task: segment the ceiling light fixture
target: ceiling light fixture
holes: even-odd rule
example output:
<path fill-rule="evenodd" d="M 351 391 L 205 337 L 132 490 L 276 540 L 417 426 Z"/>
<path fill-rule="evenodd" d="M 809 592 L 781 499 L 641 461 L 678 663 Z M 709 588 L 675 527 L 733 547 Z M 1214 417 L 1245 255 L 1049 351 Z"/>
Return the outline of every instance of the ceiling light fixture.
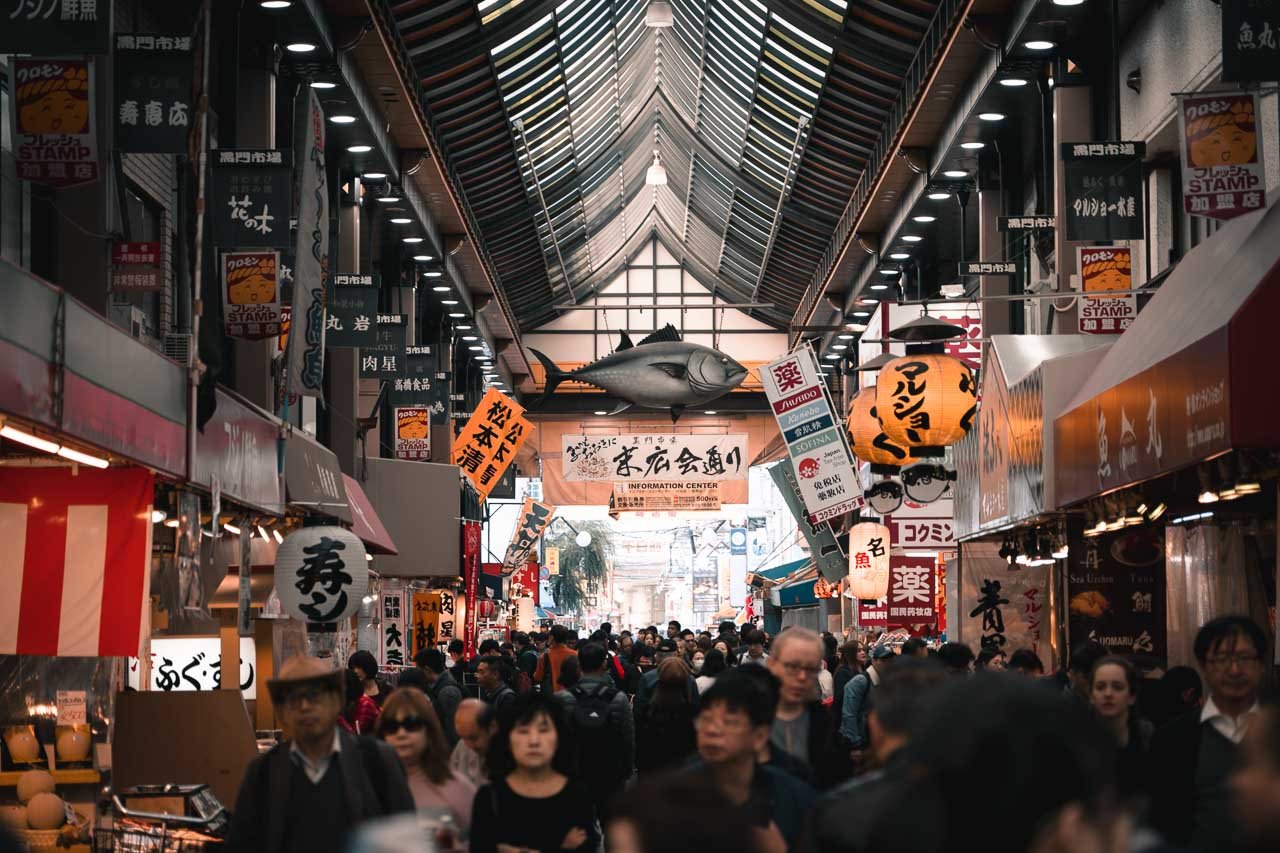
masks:
<path fill-rule="evenodd" d="M 978 118 L 982 121 L 993 122 L 997 122 L 1002 121 L 1006 118 L 1005 114 L 997 112 L 984 112 L 978 114 Z"/>
<path fill-rule="evenodd" d="M 241 533 L 241 529 L 239 527 L 227 522 L 222 525 L 225 531 L 234 535 L 238 535 Z"/>
<path fill-rule="evenodd" d="M 102 469 L 109 467 L 108 460 L 78 451 L 72 449 L 64 446 L 58 449 L 57 455 L 76 463 L 87 465 L 91 467 Z"/>
<path fill-rule="evenodd" d="M 468 316 L 463 312 L 452 312 L 448 314 L 452 318 L 462 318 Z"/>
<path fill-rule="evenodd" d="M 278 529 L 273 529 L 272 532 L 273 538 L 276 540 L 277 544 L 283 544 L 284 538 Z"/>
<path fill-rule="evenodd" d="M 434 260 L 433 256 L 429 254 L 419 254 L 413 256 L 413 260 L 421 262 L 428 262 Z"/>
<path fill-rule="evenodd" d="M 883 283 L 877 283 L 869 285 L 869 289 L 875 291 L 882 291 L 890 289 L 890 285 Z"/>
<path fill-rule="evenodd" d="M 329 117 L 329 121 L 333 123 L 342 125 L 355 123 L 357 119 L 355 116 L 347 114 L 336 114 Z"/>
<path fill-rule="evenodd" d="M 362 173 L 362 180 L 369 181 L 380 181 L 386 179 L 387 175 L 386 173 L 375 171 Z"/>
<path fill-rule="evenodd" d="M 441 299 L 441 304 L 450 306 L 459 304 L 459 300 Z"/>
<path fill-rule="evenodd" d="M 376 201 L 383 203 L 392 203 L 399 202 L 401 199 L 397 196 L 381 196 L 376 198 Z M 430 258 L 424 258 L 425 260 Z M 417 259 L 415 256 L 415 260 Z"/>
<path fill-rule="evenodd" d="M 394 217 L 389 220 L 392 224 L 400 225 L 409 224 L 412 222 L 412 219 L 407 217 Z"/>
<path fill-rule="evenodd" d="M 659 151 L 656 148 L 653 152 L 654 158 L 646 173 L 646 184 L 649 186 L 663 186 L 667 184 L 667 174 L 665 168 L 660 161 Z"/>
<path fill-rule="evenodd" d="M 910 257 L 909 253 L 903 252 L 895 252 L 887 256 L 891 259 L 896 260 L 908 260 Z"/>
<path fill-rule="evenodd" d="M 292 0 L 261 0 L 260 7 L 264 9 L 274 10 L 287 8 L 292 5 Z"/>
<path fill-rule="evenodd" d="M 855 339 L 855 335 L 848 333 L 842 333 L 835 336 L 840 340 L 847 341 Z"/>
<path fill-rule="evenodd" d="M 0 430 L 0 436 L 5 438 L 48 453 L 54 454 L 58 452 L 60 445 L 18 429 L 9 425 L 5 425 Z"/>
<path fill-rule="evenodd" d="M 328 90 L 336 88 L 337 86 L 336 82 L 321 80 L 317 80 L 309 82 L 309 86 L 314 89 L 321 90 Z"/>
<path fill-rule="evenodd" d="M 669 28 L 674 25 L 674 12 L 670 3 L 665 0 L 650 0 L 645 12 L 645 26 L 656 29 Z"/>
<path fill-rule="evenodd" d="M 870 317 L 870 312 L 863 310 L 859 311 L 855 311 L 851 313 L 851 316 L 856 317 Z"/>
<path fill-rule="evenodd" d="M 1023 45 L 1026 49 L 1036 51 L 1045 51 L 1053 49 L 1056 45 L 1053 41 L 1038 39 L 1036 40 L 1027 40 Z"/>
<path fill-rule="evenodd" d="M 256 525 L 256 529 L 260 537 L 264 541 L 268 539 L 268 535 L 264 527 L 260 524 Z"/>
<path fill-rule="evenodd" d="M 151 518 L 153 524 L 164 522 L 167 518 L 167 514 L 164 510 L 158 509 L 152 509 Z"/>
<path fill-rule="evenodd" d="M 285 49 L 293 53 L 308 53 L 313 51 L 317 48 L 315 44 L 302 42 L 287 44 Z"/>
<path fill-rule="evenodd" d="M 849 345 L 843 344 L 832 344 L 829 348 L 835 351 L 843 351 L 847 349 Z"/>
<path fill-rule="evenodd" d="M 350 153 L 355 153 L 357 154 L 370 152 L 373 148 L 369 145 L 363 144 L 357 144 L 349 146 L 345 149 Z"/>
<path fill-rule="evenodd" d="M 443 271 L 436 269 L 424 271 L 423 276 L 427 278 L 438 278 L 443 277 Z"/>
<path fill-rule="evenodd" d="M 606 416 L 607 412 L 603 410 L 596 410 L 592 413 L 596 416 Z"/>
<path fill-rule="evenodd" d="M 922 241 L 923 237 L 919 235 L 902 235 L 901 239 L 905 242 L 914 243 Z"/>
<path fill-rule="evenodd" d="M 825 356 L 825 360 L 833 361 L 837 361 L 844 357 L 837 353 L 830 353 Z"/>
<path fill-rule="evenodd" d="M 927 197 L 929 200 L 938 201 L 949 199 L 951 195 L 950 192 L 938 190 L 939 191 L 928 192 Z"/>
<path fill-rule="evenodd" d="M 1024 87 L 1028 84 L 1028 80 L 1020 77 L 1007 77 L 1009 78 L 1004 78 L 999 81 L 1000 85 L 1010 88 Z"/>
<path fill-rule="evenodd" d="M 431 288 L 433 292 L 443 293 L 447 293 L 451 291 L 451 288 L 447 285 L 436 285 Z"/>
<path fill-rule="evenodd" d="M 423 241 L 423 237 L 406 237 L 401 239 L 403 242 L 409 244 L 414 244 L 419 243 Z"/>
<path fill-rule="evenodd" d="M 960 148 L 968 150 L 978 150 L 985 147 L 985 143 L 980 141 L 968 141 L 960 144 Z"/>
<path fill-rule="evenodd" d="M 944 177 L 952 179 L 963 179 L 968 177 L 968 173 L 966 170 L 956 169 L 949 170 L 946 170 L 942 173 Z"/>
<path fill-rule="evenodd" d="M 1083 4 L 1084 0 L 1053 0 L 1053 4 L 1057 6 L 1069 7 Z"/>
<path fill-rule="evenodd" d="M 478 336 L 472 335 L 466 335 L 462 337 L 462 341 L 471 342 L 478 340 Z"/>
<path fill-rule="evenodd" d="M 936 221 L 937 217 L 932 215 L 922 214 L 911 217 L 917 223 L 927 224 Z"/>

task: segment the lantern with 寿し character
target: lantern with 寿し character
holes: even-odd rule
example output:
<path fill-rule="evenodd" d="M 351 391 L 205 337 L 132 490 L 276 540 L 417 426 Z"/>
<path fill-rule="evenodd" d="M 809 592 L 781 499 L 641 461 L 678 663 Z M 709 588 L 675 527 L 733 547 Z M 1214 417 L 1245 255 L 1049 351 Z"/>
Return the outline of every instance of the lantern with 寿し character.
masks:
<path fill-rule="evenodd" d="M 287 536 L 277 550 L 275 564 L 275 586 L 283 611 L 307 623 L 331 624 L 354 615 L 359 609 L 368 589 L 369 574 L 364 545 L 352 532 L 337 526 L 318 526 L 299 529 Z"/>
<path fill-rule="evenodd" d="M 849 533 L 849 586 L 853 598 L 868 600 L 880 599 L 887 595 L 889 586 L 891 534 L 888 526 L 870 522 L 854 524 Z"/>
<path fill-rule="evenodd" d="M 875 398 L 878 419 L 887 437 L 916 456 L 941 456 L 944 447 L 961 439 L 969 430 L 976 414 L 977 388 L 973 372 L 962 360 L 946 354 L 920 354 L 898 357 L 884 366 L 878 376 Z"/>
<path fill-rule="evenodd" d="M 884 430 L 877 416 L 876 399 L 876 388 L 864 388 L 852 398 L 846 423 L 846 430 L 852 451 L 856 457 L 871 464 L 874 473 L 887 474 L 896 473 L 900 466 L 911 464 L 916 461 L 904 447 L 890 439 Z"/>

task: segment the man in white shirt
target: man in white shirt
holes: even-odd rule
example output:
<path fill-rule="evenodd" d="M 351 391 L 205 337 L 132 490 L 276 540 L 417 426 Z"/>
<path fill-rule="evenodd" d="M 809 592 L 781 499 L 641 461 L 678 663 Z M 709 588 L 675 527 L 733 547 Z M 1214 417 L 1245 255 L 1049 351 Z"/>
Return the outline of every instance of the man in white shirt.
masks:
<path fill-rule="evenodd" d="M 1210 694 L 1204 707 L 1173 721 L 1156 734 L 1151 747 L 1152 787 L 1151 822 L 1172 843 L 1203 851 L 1231 851 L 1240 847 L 1239 826 L 1232 813 L 1232 794 L 1227 780 L 1240 762 L 1240 743 L 1259 710 L 1258 700 L 1266 664 L 1267 638 L 1265 632 L 1246 615 L 1221 616 L 1203 625 L 1195 639 L 1193 649 Z"/>

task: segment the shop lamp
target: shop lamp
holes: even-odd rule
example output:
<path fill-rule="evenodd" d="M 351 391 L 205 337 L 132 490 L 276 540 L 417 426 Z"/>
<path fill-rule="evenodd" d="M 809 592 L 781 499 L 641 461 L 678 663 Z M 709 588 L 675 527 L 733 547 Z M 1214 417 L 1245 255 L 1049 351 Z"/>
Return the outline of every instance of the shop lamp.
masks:
<path fill-rule="evenodd" d="M 897 473 L 901 466 L 914 463 L 916 460 L 905 447 L 889 438 L 885 433 L 877 414 L 877 395 L 874 388 L 864 388 L 854 395 L 850 403 L 845 426 L 852 452 L 858 459 L 870 463 L 874 473 L 887 474 Z M 901 504 L 901 487 L 899 487 L 898 503 Z"/>
<path fill-rule="evenodd" d="M 268 539 L 268 535 L 265 529 L 261 524 L 257 524 L 256 529 L 259 536 L 264 541 Z"/>
<path fill-rule="evenodd" d="M 225 531 L 234 535 L 239 535 L 241 532 L 241 528 L 230 523 L 231 522 L 227 522 L 222 525 Z"/>
<path fill-rule="evenodd" d="M 1146 515 L 1148 521 L 1154 521 L 1161 517 L 1167 510 L 1167 506 L 1164 502 L 1160 502 L 1153 507 Z"/>
<path fill-rule="evenodd" d="M 163 522 L 165 527 L 172 528 L 177 528 L 180 524 L 180 520 L 177 518 L 170 518 L 172 519 L 167 519 Z"/>
<path fill-rule="evenodd" d="M 942 448 L 961 439 L 970 431 L 976 412 L 977 383 L 970 368 L 958 358 L 943 354 L 920 354 L 896 358 L 881 369 L 876 384 L 876 402 L 877 416 L 888 439 L 918 456 L 942 456 Z"/>
<path fill-rule="evenodd" d="M 1261 487 L 1260 482 L 1249 482 L 1237 483 L 1235 487 L 1237 494 L 1242 495 L 1255 494 L 1261 492 Z"/>
<path fill-rule="evenodd" d="M 283 543 L 284 538 L 278 529 L 273 529 L 272 534 L 278 545 Z"/>
<path fill-rule="evenodd" d="M 1066 559 L 1069 555 L 1069 545 L 1064 537 L 1051 553 L 1051 556 L 1055 559 Z"/>
<path fill-rule="evenodd" d="M 60 448 L 59 444 L 36 436 L 6 424 L 0 430 L 0 437 L 52 454 L 56 454 Z"/>
<path fill-rule="evenodd" d="M 57 450 L 57 455 L 76 463 L 87 465 L 91 467 L 102 469 L 109 467 L 109 462 L 110 461 L 63 446 Z"/>
<path fill-rule="evenodd" d="M 357 613 L 364 597 L 369 593 L 369 575 L 364 544 L 349 530 L 335 525 L 298 528 L 287 537 L 277 550 L 274 569 L 274 580 L 282 611 L 301 621 L 311 623 L 336 623 Z M 343 571 L 334 573 L 336 579 L 322 590 L 319 586 L 304 597 L 299 589 L 298 578 L 303 576 L 316 553 L 325 553 L 328 565 L 340 566 Z"/>
<path fill-rule="evenodd" d="M 151 516 L 151 520 L 153 524 L 162 523 L 167 519 L 167 514 L 164 510 L 158 509 L 153 509 Z"/>
<path fill-rule="evenodd" d="M 1242 496 L 1236 487 L 1234 486 L 1221 490 L 1218 494 L 1218 499 L 1225 501 L 1229 501 L 1234 500 Z"/>
<path fill-rule="evenodd" d="M 661 164 L 659 152 L 656 148 L 653 152 L 653 161 L 646 173 L 646 185 L 651 186 L 663 186 L 668 183 L 666 168 Z"/>
<path fill-rule="evenodd" d="M 1096 525 L 1086 528 L 1083 535 L 1090 538 L 1098 536 L 1107 531 L 1107 524 L 1105 520 L 1099 520 Z"/>
<path fill-rule="evenodd" d="M 853 598 L 871 600 L 886 597 L 889 587 L 891 535 L 888 527 L 879 523 L 863 522 L 853 526 L 849 533 L 849 585 Z"/>
<path fill-rule="evenodd" d="M 1016 549 L 1009 539 L 1002 540 L 1002 544 L 998 554 L 1000 558 L 1005 560 L 1007 564 L 1012 564 L 1016 553 Z"/>
<path fill-rule="evenodd" d="M 1217 502 L 1220 500 L 1218 493 L 1217 493 L 1209 489 L 1207 489 L 1198 494 L 1197 501 L 1202 504 L 1207 504 Z"/>

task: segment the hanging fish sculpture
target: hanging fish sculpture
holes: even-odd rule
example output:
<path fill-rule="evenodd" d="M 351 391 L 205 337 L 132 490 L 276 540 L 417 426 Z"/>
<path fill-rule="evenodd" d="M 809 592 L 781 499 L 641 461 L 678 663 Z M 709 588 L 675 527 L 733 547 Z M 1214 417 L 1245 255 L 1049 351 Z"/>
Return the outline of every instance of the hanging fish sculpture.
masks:
<path fill-rule="evenodd" d="M 669 324 L 634 345 L 624 331 L 618 348 L 610 355 L 570 372 L 561 371 L 552 360 L 536 349 L 531 349 L 546 371 L 544 400 L 550 396 L 561 382 L 572 379 L 596 386 L 624 400 L 609 414 L 619 414 L 634 405 L 650 408 L 669 409 L 674 423 L 687 406 L 703 406 L 736 388 L 746 376 L 747 370 L 732 358 L 712 348 L 682 341 L 677 330 Z"/>

